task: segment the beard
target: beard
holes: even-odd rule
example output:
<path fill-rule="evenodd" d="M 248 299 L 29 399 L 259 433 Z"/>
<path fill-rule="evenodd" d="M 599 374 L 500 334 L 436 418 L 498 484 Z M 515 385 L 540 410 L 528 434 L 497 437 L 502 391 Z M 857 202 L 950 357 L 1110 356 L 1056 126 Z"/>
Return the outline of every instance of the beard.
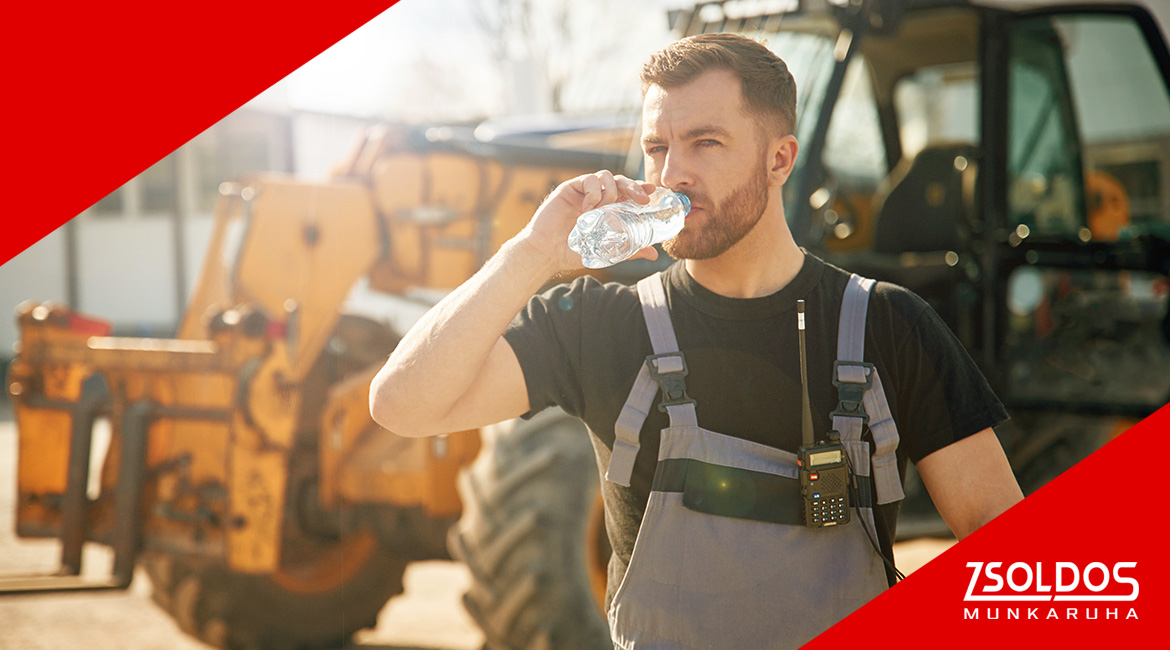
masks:
<path fill-rule="evenodd" d="M 756 225 L 762 216 L 768 201 L 767 172 L 761 164 L 754 174 L 717 205 L 711 203 L 707 196 L 699 193 L 684 192 L 694 205 L 706 208 L 708 213 L 702 224 L 687 223 L 677 236 L 662 243 L 662 249 L 674 259 L 710 259 L 721 255 L 745 237 Z"/>

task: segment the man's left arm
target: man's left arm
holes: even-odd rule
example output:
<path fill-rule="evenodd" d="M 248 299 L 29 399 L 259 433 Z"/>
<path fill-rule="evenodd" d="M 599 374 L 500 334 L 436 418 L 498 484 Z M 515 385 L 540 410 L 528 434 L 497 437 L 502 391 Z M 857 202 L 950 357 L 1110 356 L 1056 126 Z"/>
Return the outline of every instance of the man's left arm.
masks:
<path fill-rule="evenodd" d="M 957 539 L 962 539 L 1024 498 L 999 441 L 991 427 L 952 443 L 922 458 L 915 466 L 937 509 Z"/>

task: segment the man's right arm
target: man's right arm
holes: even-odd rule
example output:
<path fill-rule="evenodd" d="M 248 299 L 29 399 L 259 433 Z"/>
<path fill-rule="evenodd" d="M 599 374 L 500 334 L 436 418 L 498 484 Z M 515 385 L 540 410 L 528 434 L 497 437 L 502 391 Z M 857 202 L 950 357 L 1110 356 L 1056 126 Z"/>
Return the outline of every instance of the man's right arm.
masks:
<path fill-rule="evenodd" d="M 427 436 L 474 428 L 512 418 L 529 410 L 526 384 L 517 357 L 502 336 L 509 323 L 535 292 L 557 273 L 581 268 L 580 259 L 567 248 L 566 239 L 578 213 L 604 204 L 629 198 L 645 203 L 653 186 L 600 172 L 572 179 L 558 187 L 542 205 L 526 228 L 503 246 L 483 268 L 429 311 L 406 335 L 371 383 L 370 410 L 375 421 L 385 428 L 404 436 Z M 641 254 L 653 257 L 652 248 Z"/>

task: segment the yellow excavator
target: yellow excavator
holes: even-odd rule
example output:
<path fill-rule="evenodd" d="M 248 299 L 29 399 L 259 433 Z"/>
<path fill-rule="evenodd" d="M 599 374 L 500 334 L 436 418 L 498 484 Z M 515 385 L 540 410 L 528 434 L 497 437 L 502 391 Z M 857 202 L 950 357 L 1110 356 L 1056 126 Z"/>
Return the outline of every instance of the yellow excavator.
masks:
<path fill-rule="evenodd" d="M 629 154 L 635 126 L 610 120 L 606 128 L 570 127 L 484 137 L 465 127 L 384 127 L 366 132 L 327 184 L 308 184 L 280 176 L 225 182 L 199 281 L 174 339 L 112 338 L 108 323 L 60 305 L 27 303 L 19 308 L 20 344 L 6 381 L 19 433 L 17 533 L 61 539 L 62 576 L 0 582 L 8 592 L 77 588 L 125 588 L 139 564 L 153 582 L 155 600 L 189 633 L 222 648 L 337 648 L 358 629 L 372 625 L 412 560 L 453 557 L 466 563 L 474 581 L 463 602 L 494 650 L 612 648 L 600 608 L 609 554 L 591 445 L 580 423 L 558 412 L 432 439 L 407 439 L 379 429 L 367 414 L 368 383 L 415 316 L 469 276 L 528 219 L 548 191 L 569 177 L 603 168 L 638 177 L 640 156 Z M 786 212 L 799 242 L 837 265 L 910 287 L 931 302 L 978 362 L 1014 418 L 998 432 L 1024 490 L 1031 491 L 1170 398 L 1170 192 L 1158 171 L 1170 164 L 1170 60 L 1163 33 L 1147 10 L 1126 4 L 1017 7 L 957 0 L 760 3 L 728 0 L 669 13 L 679 35 L 728 30 L 760 37 L 790 63 L 800 87 L 797 134 L 803 152 L 786 190 Z M 898 536 L 938 533 L 938 523 L 911 468 Z M 114 547 L 113 576 L 100 582 L 80 578 L 81 546 L 89 540 Z M 1141 96 L 1109 107 L 1110 129 L 1094 126 L 1104 94 L 1087 82 L 1103 80 Z M 95 492 L 89 490 L 95 426 L 111 432 Z M 658 267 L 640 261 L 612 268 L 606 278 L 629 282 Z"/>
<path fill-rule="evenodd" d="M 111 338 L 109 324 L 61 305 L 25 303 L 19 307 L 20 349 L 6 379 L 20 434 L 16 522 L 18 535 L 61 537 L 64 573 L 79 575 L 82 543 L 90 540 L 112 545 L 115 553 L 113 577 L 97 582 L 62 576 L 7 584 L 10 591 L 128 586 L 137 562 L 151 575 L 155 599 L 188 633 L 222 647 L 306 647 L 337 645 L 359 628 L 372 625 L 384 602 L 401 590 L 401 575 L 408 561 L 448 557 L 447 534 L 462 512 L 455 477 L 481 450 L 479 431 L 468 431 L 430 440 L 402 439 L 375 426 L 368 414 L 368 384 L 399 338 L 387 320 L 425 311 L 430 290 L 455 287 L 524 224 L 548 191 L 567 178 L 624 161 L 627 142 L 616 155 L 607 149 L 610 129 L 571 129 L 574 138 L 598 141 L 600 149 L 557 149 L 555 141 L 538 146 L 477 143 L 448 128 L 381 128 L 369 130 L 327 184 L 308 184 L 275 176 L 224 184 L 202 273 L 174 339 Z M 87 494 L 94 427 L 107 421 L 111 434 L 96 499 Z M 399 301 L 375 316 L 350 313 L 344 307 L 362 292 Z"/>

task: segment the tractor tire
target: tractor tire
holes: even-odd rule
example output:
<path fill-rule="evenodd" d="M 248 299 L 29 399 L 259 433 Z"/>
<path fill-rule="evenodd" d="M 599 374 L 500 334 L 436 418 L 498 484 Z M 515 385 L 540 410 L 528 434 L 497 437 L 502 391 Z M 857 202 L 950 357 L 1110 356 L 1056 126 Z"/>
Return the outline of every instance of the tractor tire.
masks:
<path fill-rule="evenodd" d="M 357 630 L 375 626 L 378 613 L 389 599 L 402 591 L 401 579 L 406 564 L 378 545 L 373 536 L 365 532 L 324 561 L 295 577 L 241 574 L 232 572 L 223 564 L 152 552 L 140 560 L 153 585 L 153 600 L 173 617 L 183 631 L 215 647 L 230 650 L 259 650 L 278 647 L 299 650 L 343 647 Z M 341 573 L 329 575 L 333 569 Z"/>
<path fill-rule="evenodd" d="M 583 424 L 558 410 L 549 410 L 528 421 L 515 420 L 483 430 L 483 448 L 475 462 L 460 475 L 458 486 L 463 505 L 463 516 L 449 534 L 449 551 L 469 567 L 473 585 L 464 597 L 465 608 L 484 632 L 486 650 L 599 650 L 612 648 L 607 624 L 595 598 L 591 579 L 596 579 L 598 554 L 609 555 L 604 530 L 590 524 L 591 511 L 596 519 L 599 488 L 598 475 L 589 436 Z"/>

